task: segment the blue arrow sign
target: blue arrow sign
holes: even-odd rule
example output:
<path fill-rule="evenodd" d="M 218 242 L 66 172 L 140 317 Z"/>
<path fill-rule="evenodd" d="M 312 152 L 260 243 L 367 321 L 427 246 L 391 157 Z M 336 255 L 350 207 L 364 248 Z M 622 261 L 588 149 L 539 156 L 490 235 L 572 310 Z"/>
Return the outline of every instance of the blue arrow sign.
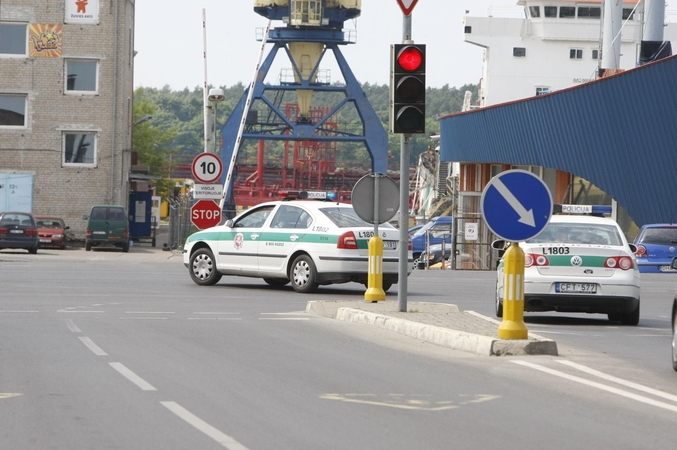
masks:
<path fill-rule="evenodd" d="M 522 170 L 512 170 L 503 172 L 491 179 L 483 191 L 481 199 L 481 212 L 488 226 L 492 232 L 501 238 L 514 242 L 526 240 L 535 237 L 545 228 L 552 215 L 553 203 L 549 189 L 541 179 L 530 172 Z"/>

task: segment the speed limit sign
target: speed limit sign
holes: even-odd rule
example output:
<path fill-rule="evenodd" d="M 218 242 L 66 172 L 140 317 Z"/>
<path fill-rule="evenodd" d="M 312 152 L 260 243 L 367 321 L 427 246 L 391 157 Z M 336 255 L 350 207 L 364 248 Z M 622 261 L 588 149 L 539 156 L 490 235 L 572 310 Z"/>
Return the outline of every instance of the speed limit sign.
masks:
<path fill-rule="evenodd" d="M 192 174 L 196 180 L 202 183 L 212 183 L 218 181 L 222 174 L 223 168 L 221 160 L 216 154 L 208 153 L 201 153 L 195 157 L 192 166 Z"/>

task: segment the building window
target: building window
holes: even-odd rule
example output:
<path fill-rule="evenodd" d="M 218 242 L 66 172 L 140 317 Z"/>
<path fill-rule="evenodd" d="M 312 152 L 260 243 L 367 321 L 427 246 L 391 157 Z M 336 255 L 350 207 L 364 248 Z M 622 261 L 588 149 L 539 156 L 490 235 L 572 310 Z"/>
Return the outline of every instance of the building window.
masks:
<path fill-rule="evenodd" d="M 64 143 L 62 164 L 65 166 L 96 167 L 96 149 L 97 137 L 95 133 L 73 132 L 65 132 L 63 141 Z"/>
<path fill-rule="evenodd" d="M 597 49 L 593 49 L 591 52 L 591 56 L 593 60 L 599 60 L 599 50 Z"/>
<path fill-rule="evenodd" d="M 464 29 L 464 33 L 467 34 L 471 34 L 472 32 L 472 27 L 470 26 L 465 26 Z"/>
<path fill-rule="evenodd" d="M 625 8 L 624 7 L 622 14 L 622 20 L 634 20 L 634 16 L 633 9 Z"/>
<path fill-rule="evenodd" d="M 10 23 L 4 22 L 0 24 L 0 55 L 7 56 L 27 56 L 27 44 L 28 40 L 27 29 L 27 24 Z"/>
<path fill-rule="evenodd" d="M 540 6 L 530 6 L 529 9 L 530 16 L 533 18 L 537 18 L 540 17 Z"/>
<path fill-rule="evenodd" d="M 26 123 L 27 95 L 3 94 L 0 97 L 0 127 L 25 127 Z"/>
<path fill-rule="evenodd" d="M 526 49 L 523 47 L 514 47 L 513 50 L 513 56 L 516 57 L 525 57 L 526 55 Z"/>
<path fill-rule="evenodd" d="M 536 87 L 536 96 L 546 94 L 550 92 L 550 88 L 548 87 L 543 86 L 540 86 Z"/>
<path fill-rule="evenodd" d="M 570 59 L 582 59 L 583 55 L 583 50 L 581 49 L 570 49 L 570 56 L 569 54 Z"/>
<path fill-rule="evenodd" d="M 576 8 L 574 7 L 568 7 L 562 6 L 561 8 L 560 6 L 559 17 L 562 18 L 574 18 L 575 16 Z"/>
<path fill-rule="evenodd" d="M 581 18 L 600 19 L 601 15 L 601 7 L 578 7 L 578 17 Z"/>
<path fill-rule="evenodd" d="M 551 18 L 557 17 L 557 7 L 553 6 L 544 6 L 544 16 L 547 17 L 553 17 Z"/>
<path fill-rule="evenodd" d="M 98 89 L 98 62 L 90 60 L 67 60 L 65 74 L 66 72 L 66 92 L 78 92 L 97 93 Z"/>

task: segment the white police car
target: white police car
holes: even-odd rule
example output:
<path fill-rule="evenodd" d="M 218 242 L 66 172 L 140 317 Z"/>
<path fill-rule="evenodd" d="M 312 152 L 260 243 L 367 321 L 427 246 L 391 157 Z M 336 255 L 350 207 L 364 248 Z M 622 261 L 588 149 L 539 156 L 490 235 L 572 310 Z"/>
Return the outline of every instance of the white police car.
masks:
<path fill-rule="evenodd" d="M 532 239 L 519 243 L 525 255 L 524 292 L 524 311 L 546 311 L 600 313 L 607 314 L 609 319 L 629 325 L 638 325 L 640 313 L 640 274 L 634 254 L 636 248 L 628 243 L 618 224 L 612 219 L 590 216 L 554 215 L 541 233 Z M 501 318 L 503 314 L 504 281 L 503 260 L 498 265 L 496 293 L 496 315 Z M 499 240 L 491 245 L 500 250 L 505 247 L 505 241 Z"/>
<path fill-rule="evenodd" d="M 291 282 L 293 289 L 301 293 L 314 292 L 319 285 L 352 282 L 366 284 L 368 277 L 368 243 L 374 232 L 374 227 L 358 217 L 351 205 L 325 201 L 309 200 L 284 200 L 260 204 L 221 225 L 197 232 L 188 237 L 183 250 L 184 265 L 188 268 L 191 277 L 197 285 L 214 285 L 225 275 L 263 278 L 271 286 L 283 286 Z M 399 230 L 385 223 L 380 225 L 378 231 L 384 245 L 383 254 L 383 290 L 387 290 L 398 281 L 399 255 Z M 413 262 L 409 240 L 409 263 Z"/>

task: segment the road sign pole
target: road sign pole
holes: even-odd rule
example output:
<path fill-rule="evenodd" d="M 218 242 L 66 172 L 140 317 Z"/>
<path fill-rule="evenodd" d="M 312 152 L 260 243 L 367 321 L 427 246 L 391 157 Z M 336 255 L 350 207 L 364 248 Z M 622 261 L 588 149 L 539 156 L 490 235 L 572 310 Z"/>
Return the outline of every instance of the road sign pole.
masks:
<path fill-rule="evenodd" d="M 378 235 L 380 198 L 379 183 L 382 174 L 378 173 L 373 173 L 374 181 L 374 235 L 370 238 L 368 246 L 368 255 L 369 261 L 367 290 L 365 293 L 365 301 L 370 302 L 385 301 L 386 295 L 383 289 L 383 274 L 382 270 L 383 264 L 383 242 Z"/>
<path fill-rule="evenodd" d="M 409 174 L 410 142 L 412 135 L 408 134 L 401 134 L 400 175 L 400 228 L 399 251 L 398 286 L 398 311 L 403 312 L 407 312 L 407 293 L 408 285 L 407 281 L 408 267 L 408 246 L 409 236 L 408 232 L 409 210 Z M 412 27 L 412 19 L 411 14 L 405 14 L 403 9 L 402 35 L 403 43 L 407 43 L 411 42 Z"/>
<path fill-rule="evenodd" d="M 511 340 L 524 339 L 528 339 L 528 331 L 523 320 L 524 312 L 524 265 L 525 259 L 523 251 L 517 243 L 513 242 L 509 246 L 504 255 L 504 278 L 503 311 L 503 320 L 498 329 L 498 337 L 501 339 Z"/>

